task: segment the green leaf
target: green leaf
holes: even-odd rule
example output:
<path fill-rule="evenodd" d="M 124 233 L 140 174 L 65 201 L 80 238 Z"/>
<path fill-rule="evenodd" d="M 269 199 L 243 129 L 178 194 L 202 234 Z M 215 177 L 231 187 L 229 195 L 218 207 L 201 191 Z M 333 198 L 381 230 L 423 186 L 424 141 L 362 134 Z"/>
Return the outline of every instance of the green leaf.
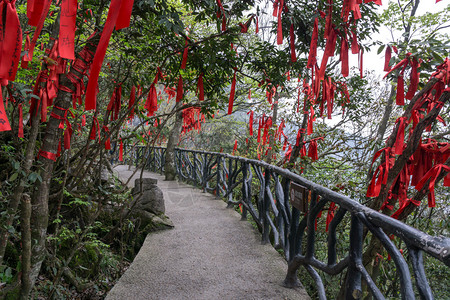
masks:
<path fill-rule="evenodd" d="M 38 182 L 42 182 L 42 178 L 41 177 L 38 173 L 33 172 L 28 176 L 28 180 L 33 183 L 37 180 L 36 179 L 40 181 Z"/>
<path fill-rule="evenodd" d="M 385 45 L 382 45 L 378 48 L 377 53 L 378 54 L 380 54 L 382 52 L 385 47 Z"/>
<path fill-rule="evenodd" d="M 18 175 L 17 171 L 16 173 L 12 174 L 9 179 L 10 183 L 11 182 L 17 179 Z"/>

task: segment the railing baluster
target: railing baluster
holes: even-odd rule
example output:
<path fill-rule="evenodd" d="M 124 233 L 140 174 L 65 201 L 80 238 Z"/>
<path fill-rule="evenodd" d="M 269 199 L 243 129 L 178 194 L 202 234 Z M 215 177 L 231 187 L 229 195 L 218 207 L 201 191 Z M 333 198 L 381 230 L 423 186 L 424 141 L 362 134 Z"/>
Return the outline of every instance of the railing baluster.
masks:
<path fill-rule="evenodd" d="M 350 263 L 348 267 L 345 296 L 345 298 L 349 300 L 358 299 L 362 297 L 361 280 L 361 274 L 358 270 L 357 265 L 362 265 L 362 254 L 363 232 L 363 227 L 361 221 L 353 213 L 351 218 L 350 239 L 350 248 L 349 252 L 350 258 Z"/>

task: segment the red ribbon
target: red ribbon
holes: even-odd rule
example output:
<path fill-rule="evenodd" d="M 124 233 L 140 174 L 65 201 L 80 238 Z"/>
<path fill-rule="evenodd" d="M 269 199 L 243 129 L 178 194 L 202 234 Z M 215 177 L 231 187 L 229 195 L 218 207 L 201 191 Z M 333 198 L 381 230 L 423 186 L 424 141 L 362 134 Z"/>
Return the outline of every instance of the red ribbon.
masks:
<path fill-rule="evenodd" d="M 203 73 L 200 73 L 198 80 L 197 87 L 198 94 L 199 100 L 200 101 L 204 101 L 204 90 L 203 77 Z"/>
<path fill-rule="evenodd" d="M 318 158 L 317 144 L 316 139 L 312 139 L 314 140 L 311 140 L 309 145 L 308 152 L 308 157 L 309 157 L 313 160 L 311 161 L 316 161 Z"/>
<path fill-rule="evenodd" d="M 284 0 L 280 0 L 280 3 L 278 11 L 278 16 L 277 33 L 277 44 L 280 45 L 281 45 L 283 41 L 282 26 L 282 21 L 281 16 L 283 9 L 284 4 Z"/>
<path fill-rule="evenodd" d="M 117 30 L 129 27 L 132 10 L 133 6 L 134 0 L 122 0 L 121 3 L 119 15 L 116 22 L 116 30 Z"/>
<path fill-rule="evenodd" d="M 317 51 L 318 31 L 318 19 L 316 16 L 314 23 L 314 27 L 311 41 L 309 55 L 307 64 L 307 68 L 313 68 L 315 65 L 317 60 L 316 59 Z"/>
<path fill-rule="evenodd" d="M 410 81 L 410 85 L 408 89 L 408 91 L 405 97 L 406 99 L 411 100 L 414 96 L 416 91 L 417 91 L 419 80 L 419 74 L 418 70 L 419 64 L 416 58 L 414 57 L 413 57 L 411 65 L 412 66 L 411 70 Z"/>
<path fill-rule="evenodd" d="M 341 49 L 340 53 L 341 67 L 341 73 L 343 77 L 347 77 L 349 75 L 348 48 L 348 42 L 345 36 L 342 36 L 341 39 Z"/>
<path fill-rule="evenodd" d="M 39 159 L 39 157 L 43 157 L 53 161 L 56 161 L 56 158 L 57 154 L 41 150 L 39 150 L 38 157 Z"/>
<path fill-rule="evenodd" d="M 356 31 L 354 30 L 352 30 L 352 39 L 351 48 L 352 54 L 356 54 L 358 53 L 360 48 L 358 44 L 357 39 Z"/>
<path fill-rule="evenodd" d="M 371 167 L 377 158 L 383 153 L 385 154 L 385 159 L 384 164 L 380 164 L 374 174 L 371 181 L 366 194 L 367 197 L 377 197 L 381 190 L 381 185 L 387 183 L 388 173 L 390 168 L 389 164 L 391 149 L 390 147 L 386 147 L 376 152 L 372 161 Z M 378 179 L 376 178 L 378 174 Z"/>
<path fill-rule="evenodd" d="M 181 75 L 181 73 L 179 76 L 177 89 L 176 102 L 178 102 L 182 100 L 183 96 L 183 79 Z"/>
<path fill-rule="evenodd" d="M 27 57 L 23 59 L 26 61 L 32 61 L 33 54 L 36 43 L 42 29 L 51 4 L 51 0 L 33 0 L 33 12 L 29 21 L 29 24 L 33 26 L 37 26 L 30 44 L 30 48 Z"/>
<path fill-rule="evenodd" d="M 233 151 L 232 155 L 234 155 L 236 150 L 237 150 L 237 140 L 235 140 Z"/>
<path fill-rule="evenodd" d="M 401 117 L 397 119 L 396 123 L 399 123 L 398 128 L 398 130 L 396 140 L 394 144 L 395 154 L 399 155 L 402 154 L 404 146 L 404 137 L 405 127 L 408 122 L 407 123 L 406 117 Z"/>
<path fill-rule="evenodd" d="M 96 108 L 96 95 L 97 91 L 98 79 L 102 63 L 104 59 L 111 35 L 114 29 L 115 24 L 118 18 L 120 12 L 121 2 L 123 0 L 112 0 L 109 9 L 105 25 L 95 54 L 90 73 L 91 73 L 86 91 L 85 104 L 85 110 L 91 110 Z"/>
<path fill-rule="evenodd" d="M 6 112 L 4 106 L 1 87 L 0 85 L 0 131 L 7 131 L 11 130 L 10 124 L 8 120 Z"/>
<path fill-rule="evenodd" d="M 156 88 L 154 84 L 152 84 L 150 88 L 144 108 L 147 109 L 148 113 L 147 116 L 153 116 L 155 111 L 157 111 L 157 93 Z"/>
<path fill-rule="evenodd" d="M 249 117 L 249 132 L 250 136 L 253 136 L 253 127 L 254 113 L 252 109 L 251 111 L 247 113 L 247 114 L 251 115 Z"/>
<path fill-rule="evenodd" d="M 2 19 L 0 22 L 0 79 L 4 79 L 14 81 L 15 79 L 20 59 L 22 44 L 22 33 L 19 20 L 15 6 L 15 0 L 11 1 L 6 1 L 0 4 L 0 16 Z M 5 20 L 5 24 L 2 24 L 3 19 Z M 7 29 L 1 28 L 5 26 Z"/>
<path fill-rule="evenodd" d="M 66 118 L 66 125 L 67 125 L 66 129 L 64 133 L 64 148 L 66 149 L 70 149 L 71 143 L 71 136 L 73 131 L 70 123 Z"/>
<path fill-rule="evenodd" d="M 434 191 L 435 185 L 437 178 L 440 174 L 442 171 L 449 172 L 450 172 L 450 167 L 442 164 L 438 164 L 428 171 L 415 187 L 416 190 L 420 191 L 423 187 L 428 179 L 430 179 L 428 186 L 429 191 L 428 204 L 429 207 L 435 207 L 435 195 Z"/>
<path fill-rule="evenodd" d="M 91 140 L 95 140 L 96 136 L 96 132 L 97 133 L 99 141 L 100 141 L 100 128 L 98 120 L 94 115 L 93 120 L 93 122 L 91 130 L 89 139 Z"/>
<path fill-rule="evenodd" d="M 77 0 L 62 0 L 61 5 L 60 23 L 59 40 L 59 53 L 62 58 L 71 59 L 75 59 L 74 50 L 74 44 L 76 24 Z"/>
<path fill-rule="evenodd" d="M 290 46 L 291 58 L 291 62 L 297 62 L 297 59 L 295 49 L 295 37 L 294 30 L 294 26 L 291 22 L 290 29 Z"/>
<path fill-rule="evenodd" d="M 186 67 L 188 55 L 189 48 L 188 45 L 188 39 L 186 39 L 185 44 L 184 50 L 183 52 L 182 61 L 180 69 L 185 69 Z"/>
<path fill-rule="evenodd" d="M 255 34 L 258 34 L 259 32 L 259 19 L 260 18 L 256 17 L 256 25 Z"/>
<path fill-rule="evenodd" d="M 388 45 L 387 44 L 385 54 L 385 58 L 384 71 L 389 72 L 390 70 L 389 61 L 390 63 L 391 57 L 391 53 L 392 51 L 390 46 Z"/>
<path fill-rule="evenodd" d="M 105 150 L 109 150 L 111 149 L 110 138 L 108 135 L 109 135 L 109 128 L 107 126 L 103 126 L 103 128 L 105 132 L 105 133 L 108 137 L 106 141 L 105 142 Z"/>
<path fill-rule="evenodd" d="M 334 202 L 331 202 L 327 213 L 326 224 L 326 232 L 328 232 L 329 225 L 334 217 L 336 208 L 336 206 Z"/>
<path fill-rule="evenodd" d="M 228 110 L 228 114 L 231 114 L 232 112 L 234 100 L 235 95 L 236 79 L 236 73 L 237 69 L 235 67 L 234 72 L 233 79 L 232 81 L 230 93 L 229 102 Z"/>
<path fill-rule="evenodd" d="M 123 143 L 121 137 L 120 139 L 119 154 L 119 161 L 123 162 Z"/>

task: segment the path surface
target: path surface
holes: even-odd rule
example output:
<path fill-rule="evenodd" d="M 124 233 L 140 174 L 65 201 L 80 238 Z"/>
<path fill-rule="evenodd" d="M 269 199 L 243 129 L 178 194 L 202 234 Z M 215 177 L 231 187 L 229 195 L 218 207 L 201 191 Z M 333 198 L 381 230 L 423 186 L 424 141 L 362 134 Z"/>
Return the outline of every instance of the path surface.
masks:
<path fill-rule="evenodd" d="M 107 296 L 106 300 L 121 299 L 166 299 L 170 300 L 183 299 L 195 300 L 206 299 L 310 299 L 303 289 L 288 289 L 281 286 L 287 270 L 287 262 L 269 245 L 261 245 L 259 233 L 246 221 L 240 221 L 240 215 L 233 210 L 226 208 L 226 203 L 209 194 L 182 183 L 164 181 L 162 176 L 145 171 L 144 177 L 158 178 L 158 185 L 164 193 L 166 213 L 175 225 L 174 229 L 149 234 L 134 261 Z M 131 173 L 125 165 L 116 167 L 121 178 L 128 178 Z M 135 184 L 133 179 L 129 184 Z"/>

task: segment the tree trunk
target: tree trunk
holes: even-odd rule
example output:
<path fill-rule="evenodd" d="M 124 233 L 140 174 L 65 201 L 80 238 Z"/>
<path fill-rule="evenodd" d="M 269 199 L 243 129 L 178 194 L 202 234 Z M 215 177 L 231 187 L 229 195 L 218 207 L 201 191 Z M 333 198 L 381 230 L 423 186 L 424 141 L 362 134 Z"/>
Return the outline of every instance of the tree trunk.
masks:
<path fill-rule="evenodd" d="M 175 122 L 169 137 L 166 150 L 165 157 L 165 180 L 171 181 L 175 180 L 176 176 L 175 157 L 175 146 L 179 139 L 181 132 L 183 119 L 182 116 L 182 109 L 176 114 Z M 182 102 L 177 102 L 174 108 L 176 110 L 180 108 Z"/>
<path fill-rule="evenodd" d="M 21 281 L 20 299 L 27 300 L 31 289 L 30 274 L 31 252 L 31 230 L 30 226 L 31 208 L 31 204 L 30 195 L 24 194 L 22 198 L 21 213 L 21 233 L 22 253 L 22 257 L 21 261 L 22 265 L 21 277 Z"/>
<path fill-rule="evenodd" d="M 31 223 L 32 251 L 30 275 L 31 289 L 32 289 L 39 274 L 42 263 L 45 257 L 45 246 L 49 216 L 48 199 L 51 179 L 54 165 L 54 161 L 40 155 L 37 164 L 41 170 L 42 182 L 36 181 L 34 192 L 31 199 L 32 207 Z M 59 89 L 53 106 L 51 115 L 47 123 L 44 137 L 41 148 L 42 152 L 56 153 L 63 130 L 58 128 L 61 120 L 65 118 L 65 112 L 72 104 L 72 94 L 61 89 Z M 91 37 L 86 44 L 86 48 L 93 53 L 95 52 L 101 33 L 97 33 Z M 66 74 L 60 74 L 59 85 L 67 87 L 71 90 L 76 90 Z M 70 72 L 76 75 L 76 78 L 83 78 L 83 75 L 75 69 L 71 68 Z M 79 70 L 84 73 L 91 63 L 87 61 L 85 70 Z M 53 114 L 60 117 L 52 117 Z"/>

